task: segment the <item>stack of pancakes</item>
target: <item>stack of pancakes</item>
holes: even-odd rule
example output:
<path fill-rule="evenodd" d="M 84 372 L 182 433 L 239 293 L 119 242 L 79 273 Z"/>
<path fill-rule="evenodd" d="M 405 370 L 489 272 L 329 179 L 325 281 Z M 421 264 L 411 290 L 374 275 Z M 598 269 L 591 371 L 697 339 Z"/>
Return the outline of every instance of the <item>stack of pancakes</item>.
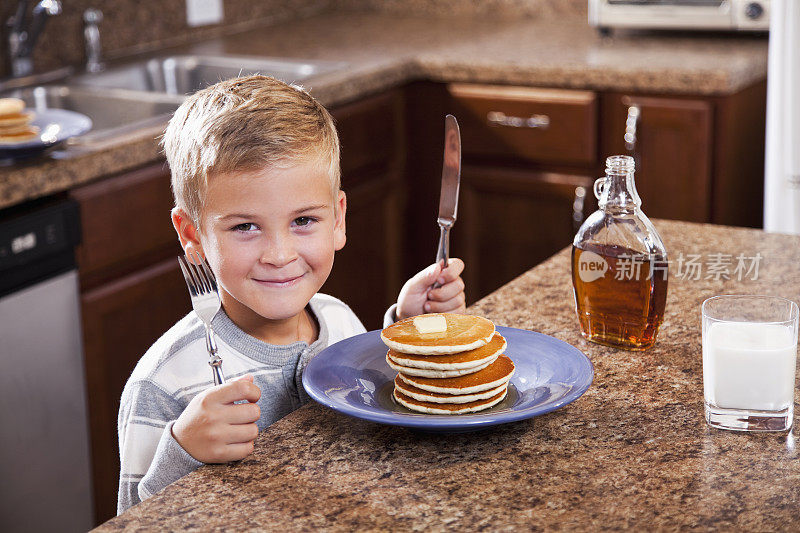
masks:
<path fill-rule="evenodd" d="M 39 133 L 39 128 L 30 124 L 35 116 L 34 112 L 25 110 L 25 104 L 22 100 L 15 98 L 0 98 L 0 145 L 6 144 L 16 144 L 29 141 L 38 137 Z"/>
<path fill-rule="evenodd" d="M 399 372 L 394 381 L 393 399 L 410 410 L 431 414 L 459 414 L 475 412 L 492 407 L 505 398 L 509 381 L 514 371 L 514 364 L 504 353 L 507 345 L 506 340 L 497 332 L 492 321 L 476 316 L 444 313 L 424 315 L 400 321 L 382 331 L 381 338 L 389 348 L 386 359 L 390 367 Z M 445 317 L 446 331 L 426 332 L 429 317 L 441 323 L 441 317 Z"/>

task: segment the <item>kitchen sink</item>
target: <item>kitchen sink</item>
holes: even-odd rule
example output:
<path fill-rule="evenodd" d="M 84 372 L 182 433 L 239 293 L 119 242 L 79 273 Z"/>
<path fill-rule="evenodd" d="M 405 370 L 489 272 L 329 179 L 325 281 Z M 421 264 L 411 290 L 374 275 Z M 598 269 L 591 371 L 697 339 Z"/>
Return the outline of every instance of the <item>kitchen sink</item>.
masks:
<path fill-rule="evenodd" d="M 164 93 L 174 95 L 187 95 L 222 80 L 243 75 L 261 74 L 274 77 L 287 82 L 301 82 L 313 77 L 341 69 L 346 64 L 341 62 L 292 60 L 233 56 L 171 55 L 152 58 L 110 68 L 102 72 L 82 75 L 74 78 L 75 83 L 98 88 L 113 89 L 117 88 L 131 90 Z"/>
<path fill-rule="evenodd" d="M 261 73 L 289 82 L 303 82 L 319 75 L 336 71 L 345 66 L 344 62 L 294 60 L 279 58 L 260 58 L 233 56 L 189 55 L 166 55 L 115 65 L 102 72 L 69 76 L 57 82 L 25 86 L 21 88 L 0 90 L 0 97 L 17 97 L 25 101 L 27 107 L 34 110 L 60 109 L 78 112 L 91 118 L 93 125 L 89 133 L 68 140 L 72 144 L 89 144 L 111 139 L 122 134 L 150 127 L 163 126 L 188 95 L 221 80 L 239 76 Z"/>
<path fill-rule="evenodd" d="M 154 93 L 145 93 L 122 90 L 98 89 L 72 85 L 45 85 L 13 90 L 0 94 L 0 97 L 15 97 L 24 100 L 27 107 L 35 111 L 47 109 L 61 109 L 79 112 L 91 118 L 93 123 L 92 131 L 71 141 L 77 144 L 89 143 L 118 135 L 144 127 L 164 124 L 183 101 L 183 97 Z"/>

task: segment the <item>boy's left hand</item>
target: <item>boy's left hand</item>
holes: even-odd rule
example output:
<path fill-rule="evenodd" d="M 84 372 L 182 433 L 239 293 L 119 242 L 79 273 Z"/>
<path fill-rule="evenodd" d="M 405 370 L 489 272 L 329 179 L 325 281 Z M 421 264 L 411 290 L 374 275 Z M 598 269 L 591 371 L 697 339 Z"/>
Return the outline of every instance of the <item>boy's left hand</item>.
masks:
<path fill-rule="evenodd" d="M 398 320 L 425 313 L 440 313 L 444 312 L 461 313 L 466 312 L 465 301 L 464 283 L 460 276 L 464 269 L 464 262 L 457 258 L 450 258 L 448 265 L 445 269 L 441 269 L 441 263 L 436 263 L 424 269 L 406 282 L 400 292 L 396 313 Z M 433 285 L 438 280 L 442 287 L 434 289 Z"/>

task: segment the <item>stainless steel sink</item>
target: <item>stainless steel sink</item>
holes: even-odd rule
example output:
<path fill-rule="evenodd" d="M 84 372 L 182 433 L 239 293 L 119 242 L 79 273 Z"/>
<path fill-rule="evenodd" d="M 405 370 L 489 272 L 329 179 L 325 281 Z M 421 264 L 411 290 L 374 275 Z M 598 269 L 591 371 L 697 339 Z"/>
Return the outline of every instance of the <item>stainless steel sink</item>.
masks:
<path fill-rule="evenodd" d="M 170 55 L 130 63 L 110 68 L 104 72 L 82 75 L 73 79 L 77 84 L 107 89 L 120 88 L 137 91 L 157 92 L 175 95 L 187 95 L 222 80 L 243 75 L 261 74 L 274 77 L 287 82 L 301 82 L 316 76 L 341 69 L 346 64 L 339 62 L 315 61 L 225 56 L 185 55 Z"/>
<path fill-rule="evenodd" d="M 87 87 L 68 85 L 47 85 L 13 90 L 0 95 L 0 97 L 17 97 L 25 101 L 27 107 L 35 111 L 51 108 L 70 110 L 85 114 L 93 120 L 92 130 L 83 136 L 73 139 L 73 143 L 88 143 L 101 140 L 146 127 L 165 124 L 171 115 L 185 98 L 163 94 L 104 89 L 100 90 Z"/>
<path fill-rule="evenodd" d="M 275 77 L 287 82 L 306 82 L 314 77 L 341 69 L 347 63 L 323 61 L 311 61 L 230 56 L 186 55 L 168 55 L 130 62 L 111 67 L 103 72 L 70 76 L 58 82 L 40 85 L 43 81 L 31 81 L 32 85 L 8 90 L 9 83 L 0 84 L 0 97 L 15 97 L 23 99 L 29 109 L 40 110 L 49 108 L 75 111 L 91 117 L 94 125 L 89 133 L 69 140 L 73 144 L 89 144 L 111 139 L 123 134 L 149 127 L 163 127 L 174 112 L 189 94 L 224 79 L 258 73 Z"/>

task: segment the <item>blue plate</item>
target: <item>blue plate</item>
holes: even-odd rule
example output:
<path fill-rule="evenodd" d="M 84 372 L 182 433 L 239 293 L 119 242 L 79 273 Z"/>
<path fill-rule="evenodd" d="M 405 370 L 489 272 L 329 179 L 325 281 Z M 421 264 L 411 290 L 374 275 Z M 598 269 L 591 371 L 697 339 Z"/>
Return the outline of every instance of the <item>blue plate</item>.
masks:
<path fill-rule="evenodd" d="M 40 132 L 38 137 L 27 142 L 12 144 L 0 144 L 0 159 L 19 159 L 34 156 L 58 144 L 71 137 L 82 135 L 90 130 L 92 126 L 92 120 L 83 114 L 68 110 L 50 109 L 35 110 L 35 117 L 30 124 L 39 127 Z"/>
<path fill-rule="evenodd" d="M 387 349 L 380 338 L 380 330 L 373 331 L 343 340 L 325 349 L 310 362 L 303 374 L 303 387 L 314 400 L 341 413 L 374 422 L 437 432 L 473 431 L 486 427 L 526 419 L 553 411 L 570 403 L 580 397 L 589 387 L 593 379 L 593 365 L 581 351 L 562 341 L 540 333 L 505 327 L 497 327 L 497 331 L 506 338 L 508 345 L 506 353 L 515 363 L 516 369 L 510 383 L 508 396 L 503 402 L 487 410 L 474 414 L 452 416 L 415 413 L 394 402 L 391 393 L 396 372 L 389 367 L 385 360 Z"/>

